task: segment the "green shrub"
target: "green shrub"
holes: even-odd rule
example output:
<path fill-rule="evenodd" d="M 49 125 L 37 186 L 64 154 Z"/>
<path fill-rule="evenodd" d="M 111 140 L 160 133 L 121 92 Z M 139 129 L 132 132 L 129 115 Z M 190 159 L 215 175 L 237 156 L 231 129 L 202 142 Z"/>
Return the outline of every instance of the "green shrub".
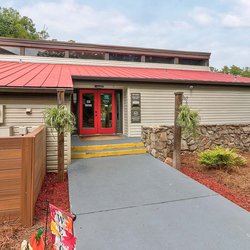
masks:
<path fill-rule="evenodd" d="M 220 147 L 216 147 L 212 150 L 209 150 L 202 152 L 198 154 L 199 158 L 199 163 L 204 166 L 205 166 L 209 169 L 215 169 L 234 170 L 239 169 L 237 168 L 246 164 L 246 162 L 245 158 L 236 153 L 235 149 L 231 149 Z"/>

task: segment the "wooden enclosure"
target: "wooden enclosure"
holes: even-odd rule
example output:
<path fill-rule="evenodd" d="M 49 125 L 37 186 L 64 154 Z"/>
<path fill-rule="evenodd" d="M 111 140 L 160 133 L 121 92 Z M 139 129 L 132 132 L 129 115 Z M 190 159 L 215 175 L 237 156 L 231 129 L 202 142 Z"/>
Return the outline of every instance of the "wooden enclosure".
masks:
<path fill-rule="evenodd" d="M 0 217 L 11 218 L 15 218 L 20 217 L 22 224 L 26 226 L 30 226 L 33 224 L 34 210 L 35 204 L 42 185 L 43 180 L 46 172 L 46 129 L 44 125 L 41 125 L 31 133 L 30 133 L 25 136 L 0 137 Z"/>

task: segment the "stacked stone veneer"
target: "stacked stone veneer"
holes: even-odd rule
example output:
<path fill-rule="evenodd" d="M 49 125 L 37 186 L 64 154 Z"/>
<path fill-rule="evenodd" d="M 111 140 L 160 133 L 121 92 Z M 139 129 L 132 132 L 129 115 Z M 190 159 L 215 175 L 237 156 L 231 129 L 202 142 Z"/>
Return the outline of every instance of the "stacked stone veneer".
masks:
<path fill-rule="evenodd" d="M 212 148 L 216 146 L 220 146 L 232 148 L 236 148 L 241 150 L 248 151 L 250 150 L 250 124 L 235 124 L 233 125 L 201 125 L 199 129 L 199 135 L 195 140 L 192 138 L 183 136 L 182 141 L 182 151 L 201 151 Z M 166 158 L 171 156 L 173 149 L 174 136 L 173 131 L 173 126 L 161 126 L 157 127 L 151 126 L 143 126 L 142 129 L 142 140 L 146 147 L 149 153 L 158 158 L 164 161 Z"/>

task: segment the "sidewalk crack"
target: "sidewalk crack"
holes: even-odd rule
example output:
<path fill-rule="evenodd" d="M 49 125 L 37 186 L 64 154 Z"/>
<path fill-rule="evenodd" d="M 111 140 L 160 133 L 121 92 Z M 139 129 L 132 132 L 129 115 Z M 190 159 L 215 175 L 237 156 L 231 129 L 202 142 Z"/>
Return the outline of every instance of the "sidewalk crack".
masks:
<path fill-rule="evenodd" d="M 194 197 L 179 199 L 175 200 L 171 200 L 159 202 L 148 203 L 139 205 L 128 206 L 124 207 L 110 209 L 106 209 L 94 211 L 83 213 L 74 213 L 77 215 L 86 215 L 90 214 L 101 213 L 105 212 L 121 210 L 128 209 L 143 207 L 157 205 L 165 204 L 170 203 L 185 201 L 189 200 L 200 199 L 205 198 L 218 196 L 220 194 L 210 194 L 212 195 L 207 195 Z"/>

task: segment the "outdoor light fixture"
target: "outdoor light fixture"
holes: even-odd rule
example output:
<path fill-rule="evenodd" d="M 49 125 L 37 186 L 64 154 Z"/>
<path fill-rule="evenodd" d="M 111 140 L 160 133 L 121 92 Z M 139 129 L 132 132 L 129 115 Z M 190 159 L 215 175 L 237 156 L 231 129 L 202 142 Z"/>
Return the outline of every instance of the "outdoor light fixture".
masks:
<path fill-rule="evenodd" d="M 77 102 L 77 93 L 73 93 L 73 103 L 76 104 Z"/>
<path fill-rule="evenodd" d="M 95 85 L 95 88 L 104 88 L 104 85 Z"/>
<path fill-rule="evenodd" d="M 32 109 L 30 108 L 26 108 L 26 113 L 27 115 L 31 115 L 32 113 Z"/>
<path fill-rule="evenodd" d="M 190 90 L 191 90 L 195 87 L 192 85 L 189 86 Z"/>

